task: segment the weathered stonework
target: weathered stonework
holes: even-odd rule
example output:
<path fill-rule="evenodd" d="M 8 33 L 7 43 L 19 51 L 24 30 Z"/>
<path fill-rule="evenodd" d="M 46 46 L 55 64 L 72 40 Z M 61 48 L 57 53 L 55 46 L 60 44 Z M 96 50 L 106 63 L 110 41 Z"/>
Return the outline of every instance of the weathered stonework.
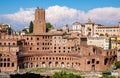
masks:
<path fill-rule="evenodd" d="M 55 33 L 45 33 L 45 21 L 44 10 L 37 9 L 35 14 L 34 31 L 32 35 L 2 35 L 0 39 L 0 53 L 2 54 L 2 58 L 1 56 L 0 59 L 2 59 L 0 62 L 0 71 L 3 72 L 10 71 L 14 71 L 18 70 L 18 66 L 20 69 L 31 68 L 47 68 L 45 67 L 54 68 L 63 68 L 74 69 L 82 71 L 103 71 L 109 69 L 109 67 L 112 63 L 116 61 L 116 51 L 114 50 L 104 50 L 101 48 L 93 46 L 83 45 L 79 44 L 83 42 L 81 42 L 79 36 L 74 37 L 74 35 L 69 34 L 61 32 L 62 33 L 53 32 Z M 8 64 L 10 61 L 10 64 L 14 63 L 14 65 L 12 66 L 6 66 L 5 63 Z M 8 59 L 8 58 L 11 59 L 7 61 L 3 59 Z"/>
<path fill-rule="evenodd" d="M 42 9 L 37 8 L 35 12 L 35 16 L 34 25 L 33 33 L 35 34 L 39 34 L 46 33 L 46 28 L 45 15 L 45 11 L 46 10 Z"/>

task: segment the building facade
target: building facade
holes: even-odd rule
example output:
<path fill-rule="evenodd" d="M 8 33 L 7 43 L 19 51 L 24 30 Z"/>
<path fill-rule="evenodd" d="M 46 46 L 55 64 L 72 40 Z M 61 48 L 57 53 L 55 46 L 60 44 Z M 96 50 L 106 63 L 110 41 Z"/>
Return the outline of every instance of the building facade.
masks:
<path fill-rule="evenodd" d="M 117 61 L 120 61 L 120 37 L 117 37 Z"/>
<path fill-rule="evenodd" d="M 88 37 L 87 40 L 87 45 L 93 45 L 99 47 L 100 47 L 106 50 L 110 49 L 110 39 L 104 36 L 99 36 L 101 37 Z"/>
<path fill-rule="evenodd" d="M 0 59 L 0 72 L 4 72 L 2 71 L 7 72 L 11 72 L 19 70 L 18 69 L 18 59 L 17 55 L 19 51 L 20 53 L 20 41 L 17 40 L 17 38 L 11 38 L 8 36 L 3 37 L 3 35 L 0 40 L 0 56 L 1 54 Z"/>
<path fill-rule="evenodd" d="M 78 32 L 84 35 L 85 36 L 93 36 L 97 34 L 101 36 L 107 36 L 105 35 L 112 36 L 119 36 L 120 30 L 120 21 L 117 26 L 106 26 L 99 24 L 97 24 L 93 22 L 89 19 L 88 19 L 87 23 L 83 24 L 82 24 L 79 22 L 74 22 L 73 25 L 73 30 L 74 32 Z"/>
<path fill-rule="evenodd" d="M 114 62 L 116 61 L 116 51 L 114 50 L 105 50 L 101 48 L 95 46 L 87 45 L 81 45 L 80 38 L 79 39 L 80 36 L 76 37 L 73 35 L 69 33 L 63 32 L 46 32 L 45 23 L 45 11 L 38 8 L 37 8 L 35 12 L 35 18 L 34 25 L 33 34 L 25 35 L 1 35 L 0 42 L 0 54 L 2 55 L 0 58 L 1 59 L 0 64 L 0 71 L 2 72 L 11 71 L 15 71 L 19 69 L 32 68 L 47 68 L 45 67 L 52 68 L 65 68 L 78 70 L 83 71 L 101 71 L 109 69 L 110 65 Z M 91 27 L 90 30 L 87 32 L 85 32 L 89 35 L 91 35 L 94 33 L 90 31 L 93 31 Z M 93 25 L 89 25 L 92 27 L 93 27 Z M 87 33 L 91 32 L 90 33 L 90 34 Z M 7 60 L 7 61 L 5 60 L 6 58 Z M 7 68 L 6 66 L 7 64 Z"/>

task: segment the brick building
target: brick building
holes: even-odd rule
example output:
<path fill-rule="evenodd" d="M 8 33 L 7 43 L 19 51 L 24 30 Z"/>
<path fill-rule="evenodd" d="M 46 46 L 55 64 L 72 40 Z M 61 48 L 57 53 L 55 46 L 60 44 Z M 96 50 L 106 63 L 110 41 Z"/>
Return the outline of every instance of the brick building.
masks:
<path fill-rule="evenodd" d="M 46 10 L 37 8 L 35 12 L 35 16 L 34 25 L 33 32 L 34 34 L 38 34 L 45 33 L 46 32 L 46 28 L 45 15 L 45 11 Z"/>
<path fill-rule="evenodd" d="M 56 32 L 58 31 L 50 32 L 46 32 L 45 19 L 45 10 L 37 8 L 35 14 L 35 18 L 34 25 L 33 34 L 25 35 L 2 35 L 0 39 L 0 52 L 2 55 L 0 58 L 1 59 L 0 64 L 0 71 L 3 72 L 10 71 L 14 71 L 18 70 L 18 66 L 20 69 L 29 68 L 47 68 L 45 67 L 54 68 L 65 68 L 74 69 L 82 71 L 101 71 L 109 69 L 109 67 L 115 60 L 116 62 L 116 51 L 114 50 L 104 50 L 104 49 L 93 46 L 83 45 L 80 44 L 82 40 L 80 42 L 80 37 L 76 35 L 76 36 L 73 35 L 69 33 L 63 32 Z M 8 59 L 9 57 L 9 60 L 5 60 L 3 59 Z M 7 63 L 7 68 L 6 66 Z"/>
<path fill-rule="evenodd" d="M 0 60 L 0 71 L 3 72 L 3 71 L 6 72 L 17 71 L 18 64 L 18 60 L 17 53 L 20 52 L 20 48 L 19 43 L 21 42 L 16 39 L 10 38 L 8 36 L 8 39 L 6 35 L 6 37 L 1 36 L 3 37 L 0 39 L 0 55 L 1 53 Z"/>

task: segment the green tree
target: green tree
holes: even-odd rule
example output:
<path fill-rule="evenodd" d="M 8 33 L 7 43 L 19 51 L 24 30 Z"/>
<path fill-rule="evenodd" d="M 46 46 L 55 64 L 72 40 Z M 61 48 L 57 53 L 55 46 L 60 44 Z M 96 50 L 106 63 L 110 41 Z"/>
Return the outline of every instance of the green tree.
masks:
<path fill-rule="evenodd" d="M 49 78 L 84 78 L 84 77 L 70 73 L 71 74 L 68 74 L 64 72 L 58 72 L 54 74 Z"/>
<path fill-rule="evenodd" d="M 48 32 L 51 27 L 52 29 L 53 25 L 50 24 L 52 23 L 48 22 L 46 24 L 46 32 Z"/>
<path fill-rule="evenodd" d="M 110 35 L 107 33 L 105 33 L 105 36 L 108 37 Z"/>
<path fill-rule="evenodd" d="M 100 36 L 104 36 L 105 35 L 101 33 Z"/>
<path fill-rule="evenodd" d="M 102 77 L 99 78 L 117 78 L 115 76 L 105 75 L 102 76 Z"/>
<path fill-rule="evenodd" d="M 115 63 L 115 66 L 118 68 L 120 68 L 120 61 L 119 61 Z"/>
<path fill-rule="evenodd" d="M 25 29 L 21 30 L 26 33 L 24 34 L 29 34 L 29 32 Z"/>
<path fill-rule="evenodd" d="M 31 20 L 29 27 L 29 32 L 32 33 L 33 33 L 33 22 Z"/>

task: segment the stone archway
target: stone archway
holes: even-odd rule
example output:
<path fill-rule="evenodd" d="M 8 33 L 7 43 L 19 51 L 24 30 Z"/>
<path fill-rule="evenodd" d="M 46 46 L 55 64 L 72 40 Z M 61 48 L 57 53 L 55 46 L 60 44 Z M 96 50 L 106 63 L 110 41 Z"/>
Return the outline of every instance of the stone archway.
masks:
<path fill-rule="evenodd" d="M 46 65 L 45 62 L 42 62 L 42 67 L 44 67 L 45 69 Z"/>
<path fill-rule="evenodd" d="M 21 63 L 20 65 L 20 69 L 21 67 L 23 70 L 24 66 L 24 63 Z"/>
<path fill-rule="evenodd" d="M 27 68 L 31 68 L 31 64 L 29 62 Z"/>
<path fill-rule="evenodd" d="M 74 63 L 72 63 L 72 69 L 74 67 Z"/>
<path fill-rule="evenodd" d="M 24 68 L 28 68 L 28 63 L 26 63 L 28 62 L 24 63 Z"/>
<path fill-rule="evenodd" d="M 59 66 L 58 62 L 55 62 L 55 67 L 59 67 Z"/>
<path fill-rule="evenodd" d="M 64 62 L 61 62 L 61 66 L 62 68 L 65 67 Z"/>
<path fill-rule="evenodd" d="M 95 71 L 95 65 L 92 65 L 91 69 L 92 67 L 92 71 Z"/>
<path fill-rule="evenodd" d="M 104 65 L 107 65 L 108 63 L 108 58 L 105 58 L 104 61 Z"/>
<path fill-rule="evenodd" d="M 39 64 L 36 64 L 36 67 L 39 67 Z"/>
<path fill-rule="evenodd" d="M 50 62 L 48 63 L 49 67 L 52 67 L 52 62 Z"/>
<path fill-rule="evenodd" d="M 71 64 L 67 63 L 67 67 L 70 67 L 70 65 Z"/>
<path fill-rule="evenodd" d="M 22 68 L 22 64 L 19 64 L 19 68 L 23 69 Z"/>
<path fill-rule="evenodd" d="M 34 66 L 32 62 L 30 65 L 30 68 L 33 68 Z"/>

